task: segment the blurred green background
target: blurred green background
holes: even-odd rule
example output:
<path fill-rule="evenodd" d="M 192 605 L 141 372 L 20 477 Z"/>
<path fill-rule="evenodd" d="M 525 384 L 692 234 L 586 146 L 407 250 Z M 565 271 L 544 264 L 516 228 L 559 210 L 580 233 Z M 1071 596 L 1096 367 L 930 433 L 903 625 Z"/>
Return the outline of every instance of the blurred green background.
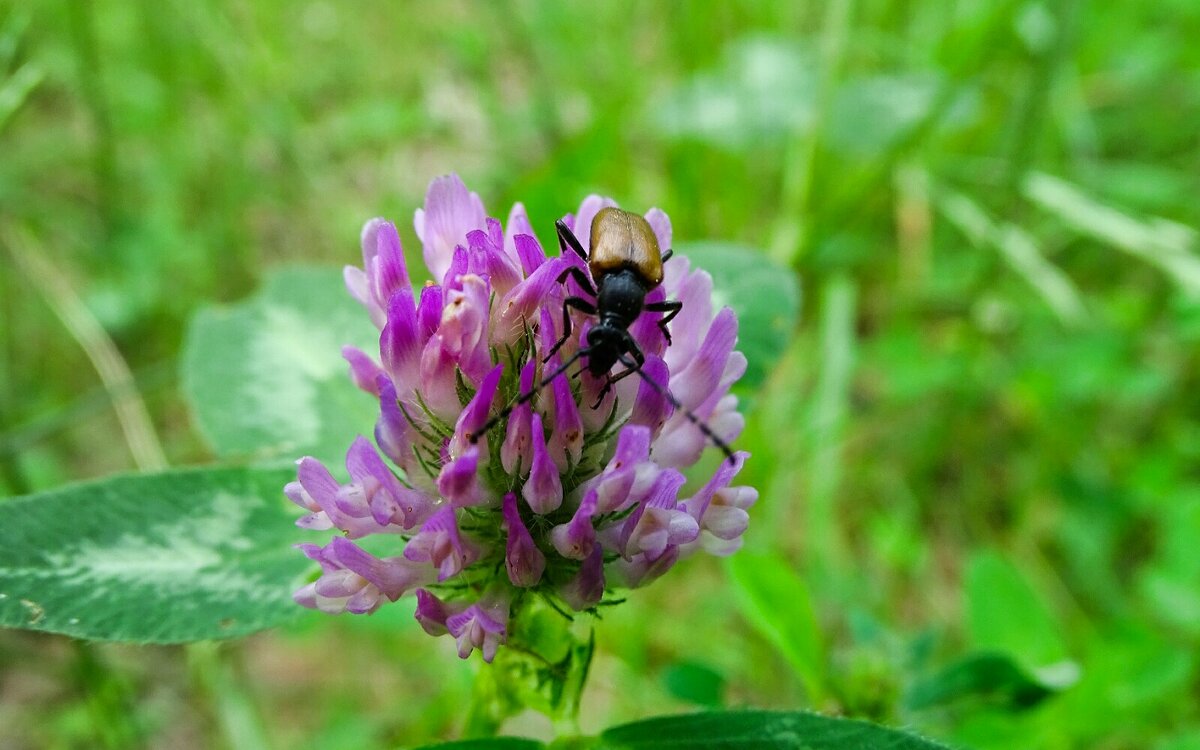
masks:
<path fill-rule="evenodd" d="M 177 358 L 186 321 L 200 305 L 247 296 L 268 269 L 289 263 L 355 264 L 362 221 L 382 213 L 398 222 L 412 260 L 420 257 L 410 218 L 431 177 L 457 170 L 500 219 L 521 199 L 545 241 L 552 221 L 597 191 L 639 211 L 656 204 L 671 214 L 677 240 L 736 240 L 795 270 L 804 290 L 800 324 L 764 380 L 742 389 L 750 427 L 739 445 L 756 454 L 744 475 L 761 490 L 745 552 L 730 566 L 698 557 L 604 618 L 583 728 L 704 706 L 806 707 L 881 721 L 972 748 L 1200 749 L 1200 124 L 1200 5 L 1193 0 L 1008 1 L 346 3 L 227 0 L 0 0 L 0 494 L 17 495 L 116 471 L 211 461 L 180 394 Z M 55 636 L 0 632 L 0 748 L 176 747 L 384 748 L 455 735 L 474 669 L 419 631 L 401 603 L 370 618 L 303 616 L 295 627 L 212 650 L 83 645 Z M 511 730 L 545 732 L 533 717 Z"/>

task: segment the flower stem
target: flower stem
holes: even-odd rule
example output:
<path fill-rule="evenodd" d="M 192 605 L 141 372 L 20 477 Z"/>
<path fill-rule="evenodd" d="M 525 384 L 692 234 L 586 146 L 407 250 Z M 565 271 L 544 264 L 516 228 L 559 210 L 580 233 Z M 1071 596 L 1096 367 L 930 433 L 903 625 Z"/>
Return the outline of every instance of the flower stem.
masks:
<path fill-rule="evenodd" d="M 471 704 L 464 727 L 464 737 L 486 737 L 496 735 L 505 720 L 527 709 L 538 711 L 552 720 L 557 736 L 579 735 L 578 719 L 582 696 L 594 651 L 593 617 L 581 613 L 568 620 L 541 596 L 529 595 L 514 604 L 506 646 L 498 651 L 493 663 L 483 665 L 476 677 Z"/>

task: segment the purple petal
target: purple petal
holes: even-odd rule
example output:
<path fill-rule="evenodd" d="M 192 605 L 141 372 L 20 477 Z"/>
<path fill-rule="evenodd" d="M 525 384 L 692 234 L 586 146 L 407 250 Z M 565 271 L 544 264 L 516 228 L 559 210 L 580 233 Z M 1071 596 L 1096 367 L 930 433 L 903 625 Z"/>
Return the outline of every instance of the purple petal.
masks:
<path fill-rule="evenodd" d="M 717 538 L 728 541 L 733 540 L 741 536 L 748 529 L 749 514 L 740 508 L 712 504 L 708 509 L 704 518 L 704 530 Z"/>
<path fill-rule="evenodd" d="M 708 397 L 715 392 L 737 339 L 737 319 L 731 308 L 723 308 L 712 321 L 707 334 L 695 357 L 679 372 L 672 377 L 670 384 L 672 392 L 679 401 L 690 408 L 695 409 Z"/>
<path fill-rule="evenodd" d="M 539 413 L 533 413 L 531 420 L 532 452 L 533 456 L 530 474 L 522 489 L 522 494 L 529 506 L 535 513 L 542 515 L 554 511 L 562 504 L 563 490 L 558 469 L 547 449 L 541 417 Z"/>
<path fill-rule="evenodd" d="M 580 414 L 572 392 L 568 376 L 564 375 L 555 378 L 551 385 L 554 408 L 554 422 L 553 433 L 548 446 L 551 455 L 560 473 L 566 473 L 570 466 L 577 464 L 581 458 L 583 442 L 583 427 Z"/>
<path fill-rule="evenodd" d="M 515 407 L 509 416 L 505 440 L 501 448 L 501 461 L 505 471 L 511 475 L 520 476 L 532 463 L 532 409 L 527 401 Z M 520 393 L 528 393 L 532 388 L 535 375 L 536 362 L 532 359 L 523 367 L 520 378 Z"/>
<path fill-rule="evenodd" d="M 707 483 L 694 495 L 681 503 L 693 518 L 699 521 L 703 518 L 715 494 L 727 487 L 743 466 L 749 455 L 746 451 L 735 452 L 733 462 L 726 460 L 722 461 L 717 470 Z"/>
<path fill-rule="evenodd" d="M 420 393 L 424 403 L 435 415 L 446 420 L 456 419 L 461 409 L 456 387 L 456 362 L 455 355 L 447 349 L 443 338 L 439 332 L 429 339 L 422 351 L 420 369 Z M 410 415 L 415 416 L 410 409 Z"/>
<path fill-rule="evenodd" d="M 658 324 L 664 315 L 660 312 L 643 311 L 629 328 L 630 333 L 639 345 L 645 355 L 662 355 L 667 347 L 666 338 Z M 666 291 L 662 286 L 658 286 L 647 294 L 644 301 L 646 305 L 661 302 L 666 299 Z"/>
<path fill-rule="evenodd" d="M 743 535 L 748 525 L 749 517 L 746 511 L 757 500 L 758 492 L 749 486 L 723 488 L 716 493 L 701 519 L 701 525 L 704 532 L 700 540 L 701 546 L 712 555 L 726 556 L 736 551 L 741 547 Z"/>
<path fill-rule="evenodd" d="M 440 325 L 443 308 L 443 296 L 442 287 L 432 284 L 422 287 L 417 313 L 419 334 L 421 342 L 427 342 Z"/>
<path fill-rule="evenodd" d="M 472 443 L 472 437 L 484 438 L 482 451 L 487 452 L 486 436 L 478 434 L 489 420 L 490 412 L 504 368 L 503 364 L 498 364 L 487 373 L 475 395 L 463 410 L 455 426 L 454 436 L 450 448 L 452 453 L 460 452 Z"/>
<path fill-rule="evenodd" d="M 570 559 L 583 560 L 589 557 L 596 546 L 596 535 L 592 520 L 597 511 L 598 497 L 596 491 L 592 490 L 585 495 L 572 519 L 567 523 L 558 525 L 551 530 L 550 538 L 555 549 L 564 557 Z"/>
<path fill-rule="evenodd" d="M 478 271 L 472 268 L 472 272 L 485 274 L 489 277 L 492 287 L 499 294 L 504 294 L 522 280 L 523 275 L 517 262 L 504 253 L 502 235 L 499 239 L 491 233 L 476 230 L 467 235 L 470 250 L 482 260 L 483 268 Z M 489 218 L 489 229 L 493 228 L 499 233 L 499 223 Z"/>
<path fill-rule="evenodd" d="M 537 239 L 530 232 L 516 235 L 513 241 L 514 247 L 526 277 L 532 275 L 547 259 L 546 254 Z"/>
<path fill-rule="evenodd" d="M 373 323 L 380 329 L 383 325 L 385 316 L 384 311 L 374 302 L 370 279 L 364 270 L 353 266 L 348 265 L 343 268 L 343 279 L 348 292 L 355 299 L 366 307 Z"/>
<path fill-rule="evenodd" d="M 598 495 L 598 508 L 601 513 L 616 511 L 627 507 L 636 478 L 638 466 L 647 461 L 650 444 L 650 432 L 646 427 L 635 425 L 626 425 L 619 434 L 615 454 L 603 471 L 598 475 L 584 484 L 585 491 L 595 489 Z"/>
<path fill-rule="evenodd" d="M 682 308 L 671 324 L 672 342 L 664 354 L 664 358 L 673 371 L 679 371 L 694 358 L 712 319 L 712 280 L 710 275 L 703 271 L 697 271 L 689 274 L 684 278 L 675 298 L 682 304 Z"/>
<path fill-rule="evenodd" d="M 443 601 L 425 589 L 417 589 L 416 594 L 417 603 L 414 616 L 426 633 L 435 637 L 448 633 L 447 620 L 451 613 Z"/>
<path fill-rule="evenodd" d="M 488 216 L 485 220 L 486 232 L 489 242 L 498 250 L 503 252 L 504 238 L 503 226 L 499 220 Z"/>
<path fill-rule="evenodd" d="M 350 375 L 352 380 L 359 389 L 378 397 L 378 389 L 377 378 L 383 374 L 383 370 L 374 361 L 371 357 L 361 350 L 352 346 L 343 346 L 342 351 L 342 356 L 350 364 Z"/>
<path fill-rule="evenodd" d="M 581 394 L 581 418 L 586 432 L 596 432 L 607 424 L 615 406 L 613 402 L 618 400 L 618 394 L 623 391 L 624 381 L 619 382 L 601 397 L 608 375 L 598 377 L 591 374 L 587 369 L 583 369 L 580 374 Z M 619 401 L 623 404 L 632 400 L 621 397 Z"/>
<path fill-rule="evenodd" d="M 316 503 L 314 499 L 305 492 L 302 485 L 297 481 L 291 481 L 286 484 L 283 491 L 285 495 L 290 500 L 297 505 L 309 511 L 314 512 L 320 511 L 320 506 Z"/>
<path fill-rule="evenodd" d="M 406 287 L 396 291 L 388 301 L 387 322 L 380 335 L 380 354 L 383 367 L 391 377 L 399 393 L 405 395 L 418 387 L 419 380 L 421 349 L 416 308 L 412 290 Z"/>
<path fill-rule="evenodd" d="M 638 507 L 625 523 L 621 548 L 622 553 L 627 559 L 639 553 L 644 553 L 648 562 L 654 562 L 671 548 L 695 540 L 699 534 L 699 525 L 676 500 L 678 492 L 685 482 L 685 478 L 679 472 L 669 469 L 658 476 L 644 505 Z"/>
<path fill-rule="evenodd" d="M 603 596 L 605 588 L 605 582 L 603 566 L 603 554 L 600 546 L 595 546 L 584 561 L 577 575 L 559 590 L 559 594 L 567 604 L 577 611 L 588 609 L 599 603 Z"/>
<path fill-rule="evenodd" d="M 645 586 L 657 579 L 669 570 L 679 558 L 680 552 L 678 547 L 669 547 L 663 555 L 654 560 L 649 560 L 645 554 L 637 555 L 629 560 L 619 558 L 610 564 L 610 570 L 620 586 L 628 588 L 637 588 Z"/>
<path fill-rule="evenodd" d="M 420 571 L 402 558 L 390 558 L 382 560 L 366 552 L 352 542 L 342 537 L 334 537 L 327 549 L 332 548 L 332 553 L 339 565 L 354 572 L 378 588 L 382 594 L 393 602 L 424 577 Z"/>
<path fill-rule="evenodd" d="M 491 355 L 488 347 L 489 287 L 487 281 L 473 273 L 461 277 L 462 291 L 451 290 L 446 292 L 445 304 L 439 329 L 431 341 L 437 340 L 473 384 L 479 385 L 484 377 L 492 368 Z M 422 371 L 423 384 L 429 383 Z M 452 384 L 454 379 L 451 371 L 449 378 Z"/>
<path fill-rule="evenodd" d="M 363 262 L 363 269 L 369 271 L 375 258 L 379 251 L 379 232 L 382 226 L 388 224 L 387 220 L 376 216 L 365 223 L 360 233 L 360 239 Z"/>
<path fill-rule="evenodd" d="M 304 457 L 297 462 L 298 466 L 297 474 L 299 483 L 307 494 L 324 509 L 332 505 L 336 501 L 340 486 L 326 467 L 317 459 L 310 457 Z"/>
<path fill-rule="evenodd" d="M 451 261 L 442 280 L 442 286 L 446 291 L 461 290 L 461 277 L 471 272 L 470 254 L 464 246 L 456 245 L 451 254 Z"/>
<path fill-rule="evenodd" d="M 315 582 L 315 592 L 318 596 L 329 599 L 345 599 L 357 593 L 365 587 L 366 580 L 353 571 L 342 569 L 338 569 L 325 574 Z"/>
<path fill-rule="evenodd" d="M 530 267 L 525 264 L 525 259 L 518 247 L 517 236 L 533 237 L 534 232 L 523 203 L 518 202 L 513 205 L 505 225 L 505 233 L 503 247 L 506 254 L 521 266 L 526 276 L 537 266 Z"/>
<path fill-rule="evenodd" d="M 581 204 L 580 208 L 575 217 L 573 232 L 586 252 L 590 253 L 590 241 L 591 225 L 596 214 L 605 207 L 614 207 L 618 204 L 610 198 L 593 194 L 586 197 Z"/>
<path fill-rule="evenodd" d="M 374 297 L 378 303 L 383 304 L 397 291 L 406 290 L 411 294 L 411 283 L 408 275 L 400 238 L 395 226 L 390 222 L 376 219 L 363 228 L 363 240 L 368 241 L 370 234 L 374 234 L 376 245 L 376 255 L 364 266 L 372 280 Z M 364 245 L 364 259 L 368 251 Z"/>
<path fill-rule="evenodd" d="M 293 593 L 293 600 L 301 606 L 311 609 L 319 609 L 319 605 L 315 591 L 315 582 L 305 585 Z"/>
<path fill-rule="evenodd" d="M 422 493 L 404 486 L 384 463 L 375 450 L 365 438 L 358 436 L 347 453 L 346 465 L 351 477 L 364 489 L 372 518 L 380 525 L 394 524 L 406 529 L 413 528 L 430 510 L 431 500 Z"/>
<path fill-rule="evenodd" d="M 547 311 L 552 308 L 561 308 L 562 288 L 557 282 L 557 277 L 567 265 L 561 258 L 553 258 L 540 266 L 527 278 L 515 286 L 501 298 L 498 306 L 499 314 L 496 333 L 494 337 L 497 341 L 509 343 L 516 341 L 529 323 L 539 320 L 540 311 Z"/>
<path fill-rule="evenodd" d="M 482 203 L 477 195 L 467 190 L 466 186 L 456 174 L 451 174 L 433 180 L 427 193 L 423 210 L 418 210 L 414 219 L 416 232 L 422 241 L 425 261 L 434 279 L 442 279 L 450 265 L 450 257 L 454 248 L 465 236 L 467 232 L 484 226 L 486 218 Z"/>
<path fill-rule="evenodd" d="M 508 577 L 514 586 L 527 587 L 536 585 L 540 580 L 546 564 L 545 556 L 537 547 L 520 516 L 515 494 L 509 493 L 504 496 L 502 508 L 503 517 L 508 530 L 505 560 Z"/>
<path fill-rule="evenodd" d="M 654 355 L 648 355 L 641 370 L 645 377 L 639 385 L 628 424 L 645 426 L 650 430 L 652 435 L 657 436 L 666 422 L 674 412 L 674 408 L 663 391 L 655 388 L 644 380 L 650 380 L 664 387 L 669 382 L 669 371 L 665 361 Z"/>
<path fill-rule="evenodd" d="M 650 226 L 656 237 L 661 251 L 665 253 L 668 250 L 672 248 L 672 228 L 670 220 L 666 213 L 657 208 L 651 208 L 645 215 L 645 219 Z"/>
<path fill-rule="evenodd" d="M 390 558 L 382 560 L 371 555 L 343 537 L 335 537 L 325 548 L 319 548 L 314 545 L 298 545 L 307 556 L 318 561 L 322 567 L 322 575 L 316 582 L 297 591 L 294 597 L 298 603 L 332 613 L 347 611 L 354 613 L 372 612 L 386 599 L 394 601 L 426 577 L 420 570 L 401 558 Z"/>
<path fill-rule="evenodd" d="M 479 549 L 461 536 L 453 507 L 444 506 L 426 520 L 418 534 L 409 541 L 404 550 L 405 559 L 415 562 L 431 563 L 438 571 L 438 580 L 443 581 L 459 573 L 464 568 L 479 557 Z"/>
<path fill-rule="evenodd" d="M 394 384 L 384 374 L 377 377 L 377 388 L 380 400 L 381 413 L 374 432 L 376 443 L 384 454 L 411 476 L 411 472 L 414 463 L 409 435 L 409 426 L 400 408 Z"/>
<path fill-rule="evenodd" d="M 506 641 L 506 626 L 508 618 L 508 606 L 506 602 L 491 604 L 482 601 L 469 607 L 461 613 L 448 617 L 446 623 L 449 631 L 456 639 L 460 657 L 466 659 L 474 649 L 479 649 L 485 662 L 490 663 L 494 658 L 498 646 Z"/>
<path fill-rule="evenodd" d="M 437 481 L 437 486 L 440 493 L 449 500 L 454 507 L 464 507 L 480 505 L 488 502 L 489 498 L 478 478 L 478 469 L 480 458 L 478 446 L 470 446 L 462 455 L 450 461 L 442 468 Z"/>

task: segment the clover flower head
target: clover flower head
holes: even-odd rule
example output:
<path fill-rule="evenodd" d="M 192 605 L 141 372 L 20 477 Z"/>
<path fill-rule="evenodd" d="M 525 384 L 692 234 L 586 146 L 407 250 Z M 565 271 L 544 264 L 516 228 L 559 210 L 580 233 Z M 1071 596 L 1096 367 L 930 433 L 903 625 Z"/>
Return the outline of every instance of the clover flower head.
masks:
<path fill-rule="evenodd" d="M 557 354 L 550 351 L 563 333 L 563 300 L 581 292 L 568 270 L 590 271 L 574 252 L 546 256 L 521 203 L 514 206 L 505 225 L 488 216 L 478 196 L 453 174 L 434 180 L 414 223 L 432 281 L 418 288 L 411 281 L 397 229 L 385 219 L 369 220 L 362 232 L 363 266 L 345 268 L 345 283 L 379 331 L 379 353 L 344 348 L 353 382 L 380 401 L 373 443 L 360 435 L 346 453 L 347 483 L 340 483 L 316 458 L 304 457 L 284 494 L 307 512 L 296 524 L 307 529 L 340 531 L 326 546 L 298 545 L 321 569 L 320 577 L 295 593 L 297 603 L 327 612 L 368 613 L 411 592 L 416 598 L 416 619 L 429 634 L 453 636 L 463 659 L 477 649 L 489 663 L 507 639 L 510 614 L 525 596 L 545 596 L 560 610 L 591 611 L 615 589 L 645 586 L 696 549 L 723 556 L 738 550 L 757 492 L 732 483 L 748 454 L 737 452 L 694 493 L 686 493 L 683 471 L 697 462 L 709 441 L 689 415 L 730 443 L 744 427 L 730 388 L 745 372 L 746 360 L 736 349 L 737 320 L 731 308 L 713 309 L 711 277 L 678 255 L 665 265 L 665 280 L 647 295 L 647 303 L 677 298 L 684 308 L 670 323 L 671 344 L 657 325 L 662 313 L 643 311 L 628 329 L 646 357 L 641 377 L 610 382 L 584 371 L 563 373 L 500 420 L 493 419 L 584 345 L 593 320 L 575 313 L 572 335 Z M 564 222 L 588 251 L 592 218 L 612 200 L 590 195 Z M 671 224 L 665 213 L 653 208 L 645 217 L 662 248 L 671 248 Z M 395 555 L 377 558 L 351 540 L 382 534 Z M 684 408 L 674 407 L 663 386 Z"/>

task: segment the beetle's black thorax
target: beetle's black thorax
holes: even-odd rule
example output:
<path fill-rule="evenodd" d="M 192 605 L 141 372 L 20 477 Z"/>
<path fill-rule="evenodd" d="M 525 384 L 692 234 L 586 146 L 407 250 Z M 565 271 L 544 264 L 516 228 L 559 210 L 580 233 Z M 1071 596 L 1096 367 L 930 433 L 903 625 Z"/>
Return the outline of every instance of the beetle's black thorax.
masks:
<path fill-rule="evenodd" d="M 597 308 L 600 325 L 626 329 L 630 326 L 642 311 L 645 297 L 648 291 L 646 285 L 633 269 L 626 268 L 603 275 L 599 280 Z"/>
<path fill-rule="evenodd" d="M 627 353 L 632 343 L 628 329 L 642 311 L 648 287 L 635 270 L 629 267 L 601 275 L 598 281 L 597 306 L 598 322 L 588 331 L 587 339 L 590 352 L 588 356 L 588 370 L 597 377 L 606 374 L 623 354 Z"/>

